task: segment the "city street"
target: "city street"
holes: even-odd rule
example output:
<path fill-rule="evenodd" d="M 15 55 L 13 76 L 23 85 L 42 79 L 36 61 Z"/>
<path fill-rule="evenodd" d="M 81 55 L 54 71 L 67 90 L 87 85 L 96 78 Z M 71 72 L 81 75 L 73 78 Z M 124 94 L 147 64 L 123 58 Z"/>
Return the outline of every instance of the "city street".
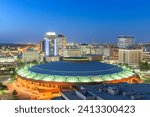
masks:
<path fill-rule="evenodd" d="M 4 76 L 0 76 L 0 82 L 4 84 L 8 84 L 6 83 L 11 79 L 10 75 L 6 75 Z"/>

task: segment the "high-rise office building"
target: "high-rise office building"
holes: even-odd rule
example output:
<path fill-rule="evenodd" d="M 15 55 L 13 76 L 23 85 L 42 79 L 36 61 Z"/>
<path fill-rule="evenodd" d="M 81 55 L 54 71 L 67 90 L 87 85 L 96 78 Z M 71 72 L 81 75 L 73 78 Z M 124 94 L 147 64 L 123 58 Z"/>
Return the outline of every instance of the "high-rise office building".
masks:
<path fill-rule="evenodd" d="M 66 49 L 67 44 L 66 37 L 64 35 L 60 34 L 57 35 L 57 37 L 55 32 L 47 32 L 44 37 L 44 40 L 40 42 L 40 46 L 41 50 L 42 51 L 44 52 L 46 57 L 51 56 L 56 56 L 58 55 L 63 56 L 64 49 Z"/>
<path fill-rule="evenodd" d="M 42 40 L 40 43 L 40 50 L 43 52 L 45 52 L 45 40 Z"/>
<path fill-rule="evenodd" d="M 120 48 L 130 48 L 134 45 L 135 41 L 135 38 L 131 36 L 122 36 L 118 37 L 117 47 L 118 46 Z"/>
<path fill-rule="evenodd" d="M 45 40 L 46 40 L 47 43 L 49 39 L 49 55 L 54 55 L 54 41 L 56 37 L 56 33 L 55 32 L 47 32 L 44 37 Z M 48 44 L 46 43 L 47 46 Z M 48 40 L 45 39 L 48 39 Z M 45 51 L 46 51 L 46 50 Z M 48 51 L 48 50 L 47 51 Z"/>
<path fill-rule="evenodd" d="M 44 40 L 44 48 L 45 56 L 50 56 L 50 40 L 46 38 Z"/>
<path fill-rule="evenodd" d="M 66 48 L 67 40 L 66 42 L 66 37 L 64 35 L 60 34 L 59 33 L 54 41 L 54 54 L 55 56 L 58 55 L 62 56 L 65 48 Z"/>
<path fill-rule="evenodd" d="M 56 33 L 54 32 L 46 32 L 44 37 L 50 39 L 55 39 L 56 35 Z"/>

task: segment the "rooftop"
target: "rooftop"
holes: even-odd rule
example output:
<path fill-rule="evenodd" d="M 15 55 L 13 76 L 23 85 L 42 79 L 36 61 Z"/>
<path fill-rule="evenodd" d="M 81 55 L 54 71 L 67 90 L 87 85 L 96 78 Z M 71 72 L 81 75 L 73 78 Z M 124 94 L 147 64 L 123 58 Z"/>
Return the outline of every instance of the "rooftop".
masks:
<path fill-rule="evenodd" d="M 117 38 L 134 38 L 134 36 L 120 36 Z"/>
<path fill-rule="evenodd" d="M 124 78 L 128 78 L 134 75 L 135 75 L 135 73 L 129 69 L 125 68 L 123 68 L 113 65 L 97 62 L 52 62 L 48 63 L 34 66 L 27 66 L 18 70 L 17 73 L 22 77 L 29 79 L 35 80 L 50 81 L 59 82 L 78 83 L 97 82 L 102 82 L 106 81 L 119 80 Z"/>
<path fill-rule="evenodd" d="M 105 100 L 129 100 L 133 99 L 137 100 L 138 99 L 143 100 L 141 99 L 148 100 L 150 99 L 150 84 L 130 84 L 124 83 L 120 83 L 118 84 L 108 84 L 102 85 L 104 84 L 98 85 L 85 85 L 77 86 L 79 90 L 81 88 L 83 89 L 91 92 L 98 97 L 99 97 Z M 113 95 L 112 93 L 109 93 L 108 89 L 109 89 L 113 92 L 119 91 L 117 93 Z"/>
<path fill-rule="evenodd" d="M 66 37 L 64 35 L 60 34 L 58 34 L 57 37 Z"/>
<path fill-rule="evenodd" d="M 67 99 L 72 100 L 81 100 L 81 98 L 80 97 L 76 95 L 75 91 L 68 91 L 66 92 L 62 92 L 63 97 L 67 97 Z"/>
<path fill-rule="evenodd" d="M 92 61 L 94 62 L 52 62 L 44 64 L 37 65 L 30 68 L 29 67 L 29 71 L 42 74 L 56 75 L 67 76 L 88 76 L 103 75 L 117 73 L 122 71 L 122 68 L 117 66 L 104 63 L 98 62 Z"/>

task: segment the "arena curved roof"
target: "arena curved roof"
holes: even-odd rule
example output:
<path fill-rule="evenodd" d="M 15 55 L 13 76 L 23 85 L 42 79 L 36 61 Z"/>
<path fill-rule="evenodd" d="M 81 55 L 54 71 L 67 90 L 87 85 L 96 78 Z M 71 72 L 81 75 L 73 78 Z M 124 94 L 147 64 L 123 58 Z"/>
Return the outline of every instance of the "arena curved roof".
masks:
<path fill-rule="evenodd" d="M 99 75 L 103 75 L 117 73 L 122 71 L 122 68 L 117 66 L 104 63 L 98 62 L 50 62 L 48 63 L 39 65 L 35 66 L 34 66 L 28 69 L 32 72 L 34 72 L 42 74 L 54 75 L 69 76 L 84 76 Z"/>
<path fill-rule="evenodd" d="M 37 65 L 30 67 L 25 67 L 22 69 L 18 70 L 17 74 L 25 78 L 35 80 L 49 81 L 58 82 L 66 82 L 70 83 L 85 82 L 101 82 L 106 81 L 117 80 L 125 78 L 127 78 L 134 75 L 134 72 L 130 71 L 131 70 L 124 69 L 115 65 L 112 65 L 99 62 L 52 62 L 48 63 Z"/>

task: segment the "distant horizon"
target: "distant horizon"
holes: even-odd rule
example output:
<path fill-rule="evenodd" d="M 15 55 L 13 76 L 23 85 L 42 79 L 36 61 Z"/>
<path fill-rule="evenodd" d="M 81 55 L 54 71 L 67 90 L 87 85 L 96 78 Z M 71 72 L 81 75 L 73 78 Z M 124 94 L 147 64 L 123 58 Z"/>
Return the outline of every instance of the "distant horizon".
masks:
<path fill-rule="evenodd" d="M 43 34 L 43 39 L 42 39 L 35 41 L 27 41 L 29 40 L 18 42 L 20 41 L 15 41 L 14 43 L 13 38 L 11 42 L 9 40 L 9 42 L 1 40 L 1 38 L 0 41 L 1 41 L 0 44 L 4 44 L 2 43 L 7 44 L 29 44 L 27 43 L 35 44 L 40 43 L 40 41 L 44 40 L 44 36 Z M 77 41 L 79 42 L 75 41 L 71 41 L 67 40 L 67 43 L 83 43 L 87 44 L 92 43 L 104 44 L 108 43 L 109 44 L 117 44 L 117 40 L 118 42 L 117 37 L 120 37 L 118 36 L 117 35 L 116 40 L 115 42 L 103 42 L 99 41 L 89 40 L 89 42 L 81 42 Z M 142 40 L 139 42 L 136 41 L 136 37 L 134 36 L 132 37 L 135 37 L 135 44 L 145 43 L 149 43 L 150 41 L 150 40 L 144 41 Z M 119 35 L 122 36 L 132 36 L 130 35 Z"/>
<path fill-rule="evenodd" d="M 116 37 L 116 42 L 103 42 L 99 41 L 89 40 L 89 42 L 84 42 L 70 41 L 67 40 L 67 43 L 78 43 L 85 44 L 83 43 L 88 44 L 94 43 L 103 44 L 117 44 L 118 41 L 117 38 L 123 36 L 130 36 L 135 38 L 135 44 L 139 44 L 143 43 L 141 44 L 149 43 L 150 41 L 148 40 L 145 42 L 141 40 L 141 42 L 137 42 L 136 39 L 136 37 L 132 35 L 120 35 Z M 41 42 L 43 40 L 44 40 L 44 36 L 43 34 L 43 39 L 39 40 L 39 41 L 32 42 L 30 41 L 22 42 L 24 41 L 20 42 L 19 41 L 17 42 L 12 42 L 14 41 L 10 42 L 4 42 L 1 40 L 0 44 L 37 44 Z M 58 34 L 60 33 L 56 33 L 56 35 Z M 66 36 L 65 34 L 64 36 Z"/>
<path fill-rule="evenodd" d="M 5 44 L 9 45 L 10 44 L 39 44 L 41 42 L 0 42 L 0 45 Z M 107 43 L 95 42 L 88 42 L 90 43 L 82 42 L 66 42 L 69 43 L 84 44 L 107 44 L 105 45 L 110 44 L 110 45 L 113 44 L 111 45 L 116 44 L 117 46 L 117 41 L 116 43 L 112 43 L 108 42 L 110 43 L 105 42 Z M 148 42 L 144 42 L 134 43 L 137 44 L 149 44 L 150 42 L 149 40 Z"/>
<path fill-rule="evenodd" d="M 74 0 L 30 0 L 1 0 L 0 3 L 0 41 L 6 43 L 38 43 L 43 39 L 46 32 L 52 32 L 61 33 L 67 37 L 67 42 L 88 43 L 92 42 L 101 43 L 117 43 L 117 37 L 121 35 L 134 36 L 136 43 L 147 43 L 150 39 L 150 32 L 149 34 L 150 26 L 150 14 L 149 16 L 150 9 L 149 5 L 150 1 L 144 0 L 117 0 L 113 1 L 97 0 L 92 1 L 92 0 L 87 1 L 87 0 L 78 1 Z"/>

